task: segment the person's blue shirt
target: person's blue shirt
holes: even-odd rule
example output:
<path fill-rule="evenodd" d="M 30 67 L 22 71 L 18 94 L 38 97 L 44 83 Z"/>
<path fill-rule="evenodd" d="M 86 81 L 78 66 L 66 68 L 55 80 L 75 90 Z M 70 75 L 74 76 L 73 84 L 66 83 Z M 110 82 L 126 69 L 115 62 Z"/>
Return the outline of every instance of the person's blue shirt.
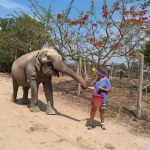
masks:
<path fill-rule="evenodd" d="M 94 86 L 94 93 L 97 94 L 103 94 L 104 96 L 104 100 L 103 101 L 104 103 L 108 102 L 108 97 L 107 92 L 99 89 L 98 86 L 101 86 L 102 88 L 111 89 L 111 87 L 110 80 L 108 78 L 104 78 L 102 81 L 98 81 L 101 79 L 98 78 L 95 83 Z"/>

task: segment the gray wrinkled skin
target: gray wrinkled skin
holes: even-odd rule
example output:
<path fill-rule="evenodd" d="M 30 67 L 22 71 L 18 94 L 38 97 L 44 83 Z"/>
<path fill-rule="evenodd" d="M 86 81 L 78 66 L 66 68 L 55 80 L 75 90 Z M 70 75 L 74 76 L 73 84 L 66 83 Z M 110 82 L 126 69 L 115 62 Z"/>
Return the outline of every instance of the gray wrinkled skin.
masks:
<path fill-rule="evenodd" d="M 45 95 L 47 102 L 47 107 L 46 114 L 55 114 L 54 107 L 53 97 L 52 82 L 52 75 L 57 76 L 59 76 L 59 72 L 61 72 L 72 77 L 73 78 L 82 85 L 83 89 L 87 89 L 87 84 L 83 79 L 70 69 L 63 63 L 61 55 L 55 50 L 52 48 L 44 48 L 40 50 L 39 50 L 26 54 L 15 60 L 12 66 L 12 74 L 13 92 L 11 100 L 12 102 L 16 102 L 18 87 L 21 86 L 23 87 L 23 95 L 22 102 L 23 104 L 27 104 L 29 103 L 28 96 L 28 91 L 30 87 L 31 89 L 31 106 L 30 111 L 32 112 L 36 112 L 40 111 L 40 109 L 38 105 L 38 92 L 39 84 L 43 82 L 43 87 Z"/>

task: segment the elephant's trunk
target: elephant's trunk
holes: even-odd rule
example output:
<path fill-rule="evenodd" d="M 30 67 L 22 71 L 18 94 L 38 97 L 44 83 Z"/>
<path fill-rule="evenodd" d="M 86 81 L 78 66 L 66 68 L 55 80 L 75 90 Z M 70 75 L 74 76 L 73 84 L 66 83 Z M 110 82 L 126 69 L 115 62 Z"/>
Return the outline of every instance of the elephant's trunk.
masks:
<path fill-rule="evenodd" d="M 78 75 L 73 71 L 66 66 L 63 62 L 64 61 L 61 61 L 53 63 L 54 68 L 58 71 L 59 71 L 73 78 L 82 85 L 83 89 L 86 89 L 87 88 L 87 84 L 85 80 L 84 80 Z"/>

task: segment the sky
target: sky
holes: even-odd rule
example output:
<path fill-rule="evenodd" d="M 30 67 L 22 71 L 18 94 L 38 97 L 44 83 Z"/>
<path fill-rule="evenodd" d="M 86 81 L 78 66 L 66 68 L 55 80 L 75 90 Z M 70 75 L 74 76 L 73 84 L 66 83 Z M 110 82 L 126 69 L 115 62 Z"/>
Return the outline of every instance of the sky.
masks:
<path fill-rule="evenodd" d="M 5 18 L 9 17 L 9 14 L 12 14 L 16 12 L 14 11 L 20 11 L 20 10 L 32 16 L 32 14 L 30 10 L 31 2 L 28 0 L 0 0 L 0 18 Z M 53 6 L 53 11 L 57 13 L 60 13 L 67 7 L 70 0 L 37 0 L 40 5 L 47 8 L 51 5 Z M 75 0 L 74 5 L 77 9 L 82 10 L 89 10 L 90 6 L 90 4 L 91 0 Z M 95 4 L 101 8 L 103 3 L 103 0 L 94 0 Z M 117 58 L 113 58 L 112 61 L 122 62 L 121 61 L 121 60 Z M 111 0 L 111 4 L 112 3 L 116 0 Z M 110 2 L 110 0 L 107 1 Z"/>
<path fill-rule="evenodd" d="M 14 13 L 14 11 L 21 10 L 25 12 L 25 13 L 29 13 L 29 14 L 31 13 L 30 9 L 31 3 L 30 4 L 29 0 L 0 0 L 0 17 L 3 18 L 8 17 L 7 15 L 11 13 Z M 53 10 L 58 13 L 60 12 L 67 7 L 69 2 L 71 1 L 69 0 L 37 0 L 42 6 L 47 7 L 51 5 L 52 3 L 53 7 Z M 75 5 L 77 9 L 83 10 L 84 9 L 89 9 L 91 0 L 75 0 L 74 5 Z M 102 6 L 103 0 L 95 0 L 96 5 L 98 5 Z M 111 0 L 112 3 L 115 0 Z"/>
<path fill-rule="evenodd" d="M 29 14 L 31 13 L 30 8 L 31 4 L 29 0 L 0 0 L 0 17 L 3 18 L 8 17 L 7 15 L 11 13 L 14 13 L 14 11 L 21 10 L 25 12 L 25 13 L 29 13 Z M 47 7 L 51 5 L 52 3 L 53 7 L 53 10 L 58 13 L 60 12 L 67 7 L 69 2 L 71 1 L 69 0 L 37 0 L 39 4 L 40 4 L 45 7 Z M 89 9 L 91 0 L 74 0 L 74 5 L 75 5 L 77 9 L 82 10 L 84 9 L 85 10 Z M 96 5 L 96 6 L 100 6 L 101 9 L 102 7 L 102 5 L 104 0 L 94 0 L 94 1 Z M 110 4 L 114 3 L 117 0 L 107 0 L 107 3 Z M 138 0 L 141 1 L 143 0 Z"/>
<path fill-rule="evenodd" d="M 14 11 L 19 10 L 19 9 L 24 11 L 28 13 L 30 12 L 29 7 L 28 8 L 29 4 L 28 0 L 24 0 L 20 2 L 20 0 L 0 0 L 0 17 L 3 18 L 9 17 L 7 15 L 11 13 L 14 13 Z"/>
<path fill-rule="evenodd" d="M 20 10 L 30 15 L 32 15 L 31 11 L 30 10 L 31 2 L 28 0 L 0 0 L 0 18 L 7 18 L 9 14 L 13 14 L 16 11 L 20 11 Z M 67 7 L 70 0 L 37 0 L 40 5 L 47 8 L 51 5 L 53 6 L 53 11 L 57 13 L 60 13 Z M 77 9 L 82 10 L 89 10 L 90 6 L 90 4 L 91 0 L 75 0 L 74 5 Z M 103 0 L 94 0 L 95 4 L 101 8 L 103 3 Z M 109 4 L 114 2 L 116 0 L 108 0 Z M 120 62 L 120 59 L 114 58 L 112 59 Z"/>

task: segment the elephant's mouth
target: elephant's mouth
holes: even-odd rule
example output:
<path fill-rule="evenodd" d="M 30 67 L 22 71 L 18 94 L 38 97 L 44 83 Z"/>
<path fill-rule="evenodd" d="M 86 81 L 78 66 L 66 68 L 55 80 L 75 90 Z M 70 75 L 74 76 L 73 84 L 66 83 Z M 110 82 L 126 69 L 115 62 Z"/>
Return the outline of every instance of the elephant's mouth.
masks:
<path fill-rule="evenodd" d="M 42 71 L 46 76 L 50 76 L 54 74 L 55 70 L 51 62 L 45 62 L 47 63 L 43 63 L 42 66 Z"/>
<path fill-rule="evenodd" d="M 47 66 L 51 68 L 53 66 L 51 62 L 47 62 Z"/>

